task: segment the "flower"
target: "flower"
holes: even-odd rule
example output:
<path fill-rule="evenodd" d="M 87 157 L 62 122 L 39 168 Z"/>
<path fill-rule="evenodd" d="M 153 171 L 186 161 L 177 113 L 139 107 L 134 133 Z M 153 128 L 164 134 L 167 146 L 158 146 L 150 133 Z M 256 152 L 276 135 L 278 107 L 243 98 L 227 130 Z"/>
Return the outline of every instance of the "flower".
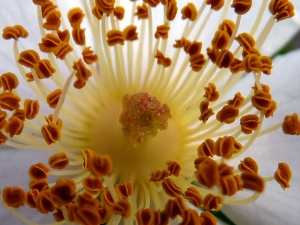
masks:
<path fill-rule="evenodd" d="M 205 222 L 214 224 L 218 221 L 209 211 L 220 209 L 223 204 L 250 203 L 259 197 L 267 182 L 275 179 L 283 189 L 290 188 L 291 171 L 285 162 L 280 162 L 274 175 L 268 176 L 262 175 L 255 160 L 249 157 L 243 158 L 239 164 L 230 165 L 233 160 L 250 149 L 256 137 L 267 134 L 281 127 L 282 121 L 268 128 L 262 127 L 264 120 L 271 120 L 277 105 L 271 94 L 273 89 L 261 82 L 261 77 L 272 73 L 272 60 L 261 53 L 260 49 L 276 21 L 280 21 L 293 16 L 293 5 L 286 1 L 271 1 L 269 5 L 264 1 L 253 15 L 257 15 L 250 30 L 242 30 L 252 9 L 252 1 L 205 1 L 201 4 L 170 1 L 161 1 L 128 2 L 131 6 L 126 9 L 112 1 L 99 0 L 91 5 L 87 3 L 64 12 L 52 1 L 34 0 L 37 8 L 41 37 L 36 46 L 20 50 L 19 44 L 29 35 L 25 29 L 20 25 L 4 27 L 3 34 L 4 39 L 15 39 L 13 46 L 18 75 L 8 72 L 2 74 L 1 81 L 3 92 L 0 96 L 2 127 L 1 139 L 3 143 L 16 148 L 38 150 L 52 154 L 46 163 L 38 161 L 28 168 L 29 189 L 8 184 L 2 190 L 2 205 L 22 221 L 29 224 L 29 220 L 15 209 L 28 205 L 43 214 L 53 214 L 56 221 L 73 222 L 83 224 L 118 223 L 123 220 L 127 223 L 147 224 L 149 220 L 156 224 L 164 224 L 176 218 L 184 224 Z M 284 133 L 299 134 L 299 119 L 292 112 L 283 122 Z M 26 80 L 33 93 L 18 94 L 21 75 Z M 267 23 L 260 24 L 262 12 L 267 12 L 268 6 L 271 12 Z M 207 210 L 201 214 L 188 207 L 187 202 Z M 252 83 L 245 82 L 243 76 L 245 72 L 249 76 L 253 75 Z M 260 27 L 264 32 L 257 32 Z M 242 197 L 237 199 L 230 196 Z"/>

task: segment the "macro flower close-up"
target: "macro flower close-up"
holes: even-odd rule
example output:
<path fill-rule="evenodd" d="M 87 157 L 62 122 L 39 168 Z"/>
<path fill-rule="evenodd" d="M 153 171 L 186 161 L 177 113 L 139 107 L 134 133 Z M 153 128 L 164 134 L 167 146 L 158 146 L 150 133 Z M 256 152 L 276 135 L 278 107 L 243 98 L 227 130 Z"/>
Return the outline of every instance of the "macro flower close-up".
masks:
<path fill-rule="evenodd" d="M 74 1 L 52 0 L 0 1 L 0 25 L 2 32 L 0 43 L 0 144 L 0 224 L 77 224 L 88 225 L 111 224 L 163 225 L 172 224 L 188 225 L 241 224 L 296 224 L 300 219 L 298 211 L 300 196 L 297 189 L 300 185 L 299 165 L 300 127 L 299 58 L 300 50 L 286 50 L 288 42 L 300 31 L 299 2 L 284 0 L 208 0 L 198 1 L 164 0 L 78 0 Z"/>

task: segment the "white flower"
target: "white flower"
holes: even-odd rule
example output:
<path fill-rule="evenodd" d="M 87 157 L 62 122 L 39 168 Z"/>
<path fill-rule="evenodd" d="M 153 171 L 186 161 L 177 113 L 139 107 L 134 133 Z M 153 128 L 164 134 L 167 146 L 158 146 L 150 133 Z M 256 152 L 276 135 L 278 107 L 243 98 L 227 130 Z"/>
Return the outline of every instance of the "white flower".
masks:
<path fill-rule="evenodd" d="M 266 54 L 273 54 L 293 35 L 273 33 L 274 39 L 284 38 L 280 44 L 267 39 L 276 21 L 280 21 L 277 26 L 297 28 L 297 20 L 285 19 L 293 16 L 293 6 L 288 2 L 274 1 L 270 2 L 272 15 L 268 11 L 269 3 L 258 1 L 207 1 L 191 3 L 171 1 L 117 2 L 109 0 L 60 2 L 57 7 L 50 1 L 34 0 L 37 6 L 19 2 L 11 6 L 1 2 L 1 13 L 4 38 L 16 41 L 1 41 L 3 59 L 1 69 L 1 82 L 3 91 L 0 95 L 1 117 L 1 139 L 6 145 L 20 149 L 2 149 L 1 160 L 5 172 L 1 173 L 2 205 L 20 220 L 28 224 L 54 221 L 52 214 L 63 223 L 74 222 L 82 224 L 119 223 L 132 224 L 134 220 L 143 225 L 148 217 L 153 221 L 161 218 L 178 223 L 199 223 L 204 220 L 210 220 L 212 225 L 217 221 L 209 212 L 201 213 L 189 208 L 187 201 L 192 201 L 194 205 L 210 210 L 219 210 L 222 205 L 250 203 L 259 197 L 265 186 L 289 188 L 289 167 L 279 155 L 270 162 L 253 156 L 260 166 L 258 171 L 253 160 L 245 157 L 264 150 L 252 144 L 259 135 L 267 145 L 270 133 L 281 128 L 284 115 L 295 113 L 297 109 L 280 108 L 283 101 L 277 101 L 281 117 L 276 117 L 275 93 L 281 92 L 267 87 L 271 82 L 276 66 Z M 286 119 L 283 126 L 285 133 L 299 134 L 300 121 L 291 123 Z M 0 209 L 4 223 L 15 223 Z M 19 26 L 12 26 L 18 23 L 24 25 L 29 34 Z M 26 202 L 35 209 L 22 205 Z M 272 48 L 268 47 L 267 42 L 272 42 Z M 69 29 L 70 38 L 64 32 Z M 280 183 L 271 182 L 275 178 Z M 30 182 L 30 192 L 26 183 Z M 274 176 L 279 161 L 279 168 Z"/>

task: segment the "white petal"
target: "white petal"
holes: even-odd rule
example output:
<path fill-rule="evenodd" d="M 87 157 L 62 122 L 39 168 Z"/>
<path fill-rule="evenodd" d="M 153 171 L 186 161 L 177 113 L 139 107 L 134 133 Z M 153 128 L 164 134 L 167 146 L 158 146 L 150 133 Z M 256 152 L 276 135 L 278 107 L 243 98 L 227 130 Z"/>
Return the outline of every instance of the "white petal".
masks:
<path fill-rule="evenodd" d="M 225 206 L 221 209 L 237 224 L 272 224 L 276 225 L 283 224 L 299 224 L 300 218 L 299 208 L 300 196 L 299 190 L 300 182 L 299 166 L 300 158 L 299 152 L 300 140 L 299 136 L 284 135 L 281 129 L 260 138 L 259 138 L 251 148 L 250 153 L 253 158 L 257 159 L 259 166 L 260 164 L 259 173 L 263 176 L 272 175 L 277 168 L 277 162 L 287 162 L 290 166 L 293 173 L 291 184 L 291 188 L 284 190 L 274 181 L 267 183 L 266 190 L 256 202 L 240 206 Z M 272 96 L 278 102 L 278 110 L 275 112 L 274 119 L 278 121 L 283 121 L 284 115 L 296 112 L 300 115 L 300 108 L 299 101 L 300 97 L 299 86 L 299 79 L 300 63 L 299 65 L 300 50 L 296 50 L 286 55 L 277 57 L 274 61 L 274 67 L 272 75 L 264 79 L 266 84 L 270 84 Z"/>

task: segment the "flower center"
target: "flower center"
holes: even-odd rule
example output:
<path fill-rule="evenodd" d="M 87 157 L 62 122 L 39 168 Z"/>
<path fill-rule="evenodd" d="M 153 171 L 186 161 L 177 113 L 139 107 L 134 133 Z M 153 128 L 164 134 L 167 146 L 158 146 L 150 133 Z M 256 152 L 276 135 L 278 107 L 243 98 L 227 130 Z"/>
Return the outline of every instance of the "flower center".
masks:
<path fill-rule="evenodd" d="M 123 180 L 137 178 L 150 178 L 150 173 L 157 169 L 164 168 L 167 161 L 171 160 L 175 160 L 179 149 L 179 132 L 171 118 L 169 107 L 166 105 L 161 105 L 159 101 L 154 97 L 152 97 L 146 93 L 138 93 L 131 96 L 127 95 L 123 97 L 122 102 L 112 104 L 101 111 L 97 117 L 95 122 L 92 126 L 90 137 L 90 141 L 91 149 L 102 154 L 107 154 L 111 157 L 114 167 L 114 173 Z M 159 128 L 161 131 L 157 132 Z"/>

